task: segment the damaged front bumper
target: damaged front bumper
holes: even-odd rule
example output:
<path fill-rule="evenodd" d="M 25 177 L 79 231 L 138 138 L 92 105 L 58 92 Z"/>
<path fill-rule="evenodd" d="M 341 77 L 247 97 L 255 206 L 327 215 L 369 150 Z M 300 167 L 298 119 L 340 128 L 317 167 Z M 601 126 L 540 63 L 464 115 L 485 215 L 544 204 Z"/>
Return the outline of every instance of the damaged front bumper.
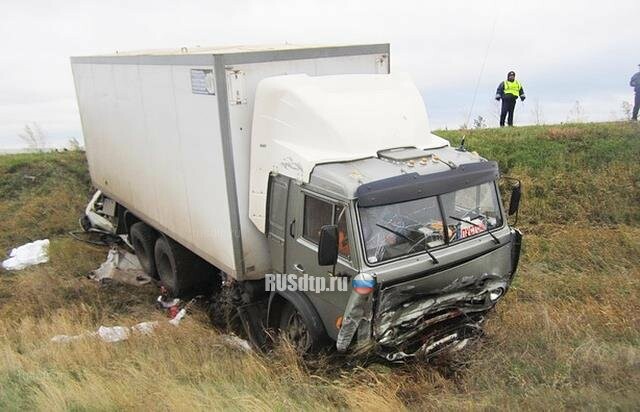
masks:
<path fill-rule="evenodd" d="M 354 353 L 372 350 L 390 361 L 399 361 L 409 357 L 428 358 L 436 355 L 445 350 L 459 349 L 465 346 L 468 340 L 481 334 L 485 315 L 505 293 L 508 287 L 508 282 L 501 278 L 485 274 L 470 285 L 454 292 L 428 296 L 413 295 L 409 301 L 401 291 L 379 291 L 376 301 L 376 308 L 374 316 L 374 294 L 366 295 L 352 294 L 337 340 L 337 349 L 345 352 L 355 338 L 356 342 L 352 347 Z"/>
<path fill-rule="evenodd" d="M 512 247 L 494 251 L 476 261 L 427 276 L 390 285 L 376 285 L 374 292 L 367 294 L 352 292 L 343 319 L 342 326 L 338 334 L 336 346 L 339 351 L 355 353 L 374 351 L 388 360 L 395 362 L 414 357 L 426 359 L 447 351 L 461 349 L 473 338 L 481 334 L 486 315 L 506 293 L 516 271 L 522 235 L 514 230 Z M 493 273 L 477 272 L 478 267 L 489 266 L 488 262 L 502 262 L 493 266 Z"/>
<path fill-rule="evenodd" d="M 486 314 L 505 293 L 508 287 L 507 281 L 499 277 L 483 274 L 473 284 L 453 292 L 429 296 L 415 296 L 409 301 L 405 301 L 400 293 L 382 294 L 380 306 L 374 321 L 373 336 L 377 344 L 377 351 L 389 361 L 398 361 L 408 357 L 417 357 L 425 359 L 436 355 L 445 350 L 459 349 L 467 344 L 468 340 L 481 334 Z"/>

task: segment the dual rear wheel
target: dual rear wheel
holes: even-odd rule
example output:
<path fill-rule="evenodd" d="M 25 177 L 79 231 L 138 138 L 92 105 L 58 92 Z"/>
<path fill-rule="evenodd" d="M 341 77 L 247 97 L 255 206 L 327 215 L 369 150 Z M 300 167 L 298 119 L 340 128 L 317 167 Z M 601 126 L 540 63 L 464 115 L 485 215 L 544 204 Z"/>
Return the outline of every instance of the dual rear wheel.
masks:
<path fill-rule="evenodd" d="M 220 281 L 219 270 L 172 239 L 158 232 L 143 222 L 137 222 L 130 227 L 130 241 L 144 271 L 152 277 L 159 280 L 169 291 L 172 296 L 184 298 L 200 294 L 207 294 L 220 287 Z M 296 308 L 291 302 L 285 302 L 281 305 L 279 320 L 276 325 L 280 330 L 283 337 L 287 339 L 297 352 L 302 354 L 316 351 L 324 346 L 326 342 L 326 334 L 317 315 L 307 307 L 306 310 Z"/>
<path fill-rule="evenodd" d="M 154 255 L 155 242 L 159 235 L 154 229 L 142 222 L 137 222 L 131 226 L 129 238 L 130 242 L 133 247 L 142 268 L 148 275 L 155 279 L 158 279 L 158 275 Z"/>
<path fill-rule="evenodd" d="M 199 294 L 206 294 L 219 284 L 219 274 L 216 268 L 172 239 L 158 232 L 143 222 L 137 222 L 130 227 L 130 241 L 144 271 L 152 277 L 159 280 L 169 291 L 173 296 L 184 298 Z"/>

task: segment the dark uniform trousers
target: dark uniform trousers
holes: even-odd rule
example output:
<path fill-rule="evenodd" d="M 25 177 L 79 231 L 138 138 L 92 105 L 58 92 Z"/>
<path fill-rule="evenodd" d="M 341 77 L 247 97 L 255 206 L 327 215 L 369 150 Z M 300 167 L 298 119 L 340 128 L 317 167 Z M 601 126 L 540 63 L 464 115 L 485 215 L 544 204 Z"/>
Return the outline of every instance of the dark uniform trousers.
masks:
<path fill-rule="evenodd" d="M 507 118 L 507 122 L 509 126 L 513 126 L 513 121 L 515 105 L 517 100 L 517 97 L 511 94 L 505 94 L 502 98 L 502 104 L 500 118 L 500 125 L 501 127 L 505 125 L 505 118 Z"/>

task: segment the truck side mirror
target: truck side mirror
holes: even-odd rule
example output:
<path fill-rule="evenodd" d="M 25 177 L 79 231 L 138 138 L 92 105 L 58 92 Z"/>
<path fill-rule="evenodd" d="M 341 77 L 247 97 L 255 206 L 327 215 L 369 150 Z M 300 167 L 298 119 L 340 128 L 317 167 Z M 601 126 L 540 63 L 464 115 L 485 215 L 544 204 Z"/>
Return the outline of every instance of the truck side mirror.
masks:
<path fill-rule="evenodd" d="M 508 213 L 510 216 L 515 214 L 518 210 L 520 202 L 521 196 L 521 184 L 518 182 L 512 189 L 509 207 Z"/>
<path fill-rule="evenodd" d="M 337 225 L 325 225 L 321 227 L 318 251 L 318 264 L 321 266 L 335 265 L 338 257 L 338 229 Z"/>

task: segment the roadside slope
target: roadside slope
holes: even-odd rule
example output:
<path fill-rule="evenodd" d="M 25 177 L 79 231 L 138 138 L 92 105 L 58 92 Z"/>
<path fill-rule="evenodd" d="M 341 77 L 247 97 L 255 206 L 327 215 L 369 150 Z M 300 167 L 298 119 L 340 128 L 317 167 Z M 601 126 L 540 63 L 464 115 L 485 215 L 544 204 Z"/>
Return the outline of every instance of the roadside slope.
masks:
<path fill-rule="evenodd" d="M 94 330 L 100 325 L 132 325 L 140 321 L 164 319 L 153 307 L 154 287 L 99 286 L 83 278 L 105 258 L 107 250 L 70 240 L 65 233 L 77 227 L 77 220 L 91 194 L 83 153 L 60 153 L 0 156 L 0 247 L 5 250 L 31 240 L 51 237 L 51 262 L 16 273 L 0 273 L 0 409 L 205 409 L 306 409 L 365 408 L 375 410 L 508 408 L 512 409 L 605 408 L 637 409 L 640 405 L 640 222 L 640 127 L 629 122 L 437 132 L 457 145 L 464 134 L 468 148 L 499 162 L 504 172 L 523 179 L 524 192 L 519 225 L 526 235 L 520 271 L 512 289 L 488 320 L 486 337 L 463 353 L 428 365 L 389 366 L 384 364 L 362 365 L 322 360 L 306 364 L 284 348 L 272 358 L 242 354 L 226 348 L 200 312 L 193 313 L 179 328 L 164 328 L 153 336 L 134 338 L 114 345 L 85 339 L 65 346 L 48 342 L 52 335 Z"/>

